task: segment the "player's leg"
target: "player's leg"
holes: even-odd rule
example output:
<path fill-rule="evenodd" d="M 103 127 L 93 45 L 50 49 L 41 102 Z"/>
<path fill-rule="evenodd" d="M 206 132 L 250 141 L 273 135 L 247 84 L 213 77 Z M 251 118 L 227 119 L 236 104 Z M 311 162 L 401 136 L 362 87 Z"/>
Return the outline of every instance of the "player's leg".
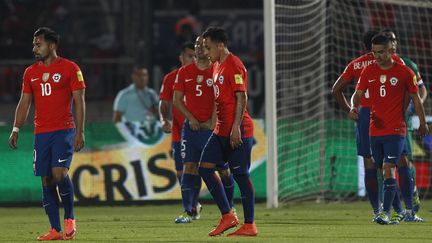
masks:
<path fill-rule="evenodd" d="M 51 139 L 52 133 L 44 133 L 40 134 L 36 134 L 35 137 L 33 158 L 33 162 L 34 174 L 37 176 L 41 176 L 41 180 L 43 196 L 43 206 L 46 213 L 50 222 L 51 228 L 47 233 L 37 238 L 39 240 L 49 240 L 62 239 L 60 218 L 59 213 L 59 200 L 57 192 L 56 185 L 52 183 L 51 170 L 50 161 L 51 163 Z"/>
<path fill-rule="evenodd" d="M 181 156 L 181 142 L 179 141 L 177 142 L 172 142 L 171 146 L 172 150 L 172 155 L 174 160 L 176 172 L 176 175 L 179 183 L 181 186 L 181 181 L 183 170 L 183 162 Z"/>
<path fill-rule="evenodd" d="M 55 137 L 53 138 L 52 155 L 52 160 L 51 162 L 53 183 L 57 184 L 58 189 L 64 208 L 64 232 L 63 237 L 67 240 L 74 238 L 77 232 L 74 211 L 74 188 L 69 176 L 68 173 L 72 160 L 73 152 L 74 150 L 73 141 L 75 134 L 75 129 L 68 129 L 55 132 Z"/>
<path fill-rule="evenodd" d="M 384 186 L 383 193 L 384 191 L 383 210 L 386 217 L 381 218 L 376 220 L 379 224 L 389 224 L 390 210 L 397 192 L 397 186 L 395 174 L 396 172 L 396 165 L 401 155 L 403 148 L 404 141 L 404 137 L 393 135 L 391 136 L 385 136 L 381 137 L 383 146 L 383 166 Z"/>
<path fill-rule="evenodd" d="M 229 165 L 230 164 L 226 163 L 222 166 L 217 166 L 216 169 L 220 177 L 223 184 L 226 195 L 227 198 L 231 208 L 235 207 L 234 206 L 234 178 L 229 168 Z"/>
<path fill-rule="evenodd" d="M 371 146 L 370 142 L 369 131 L 370 109 L 362 107 L 360 110 L 359 118 L 356 124 L 356 129 L 357 151 L 358 155 L 363 157 L 364 161 L 365 174 L 364 181 L 365 186 L 368 196 L 371 205 L 374 213 L 373 221 L 380 212 L 379 189 L 379 183 L 377 175 L 377 168 L 372 158 L 371 153 Z"/>
<path fill-rule="evenodd" d="M 233 174 L 235 180 L 239 188 L 241 195 L 242 202 L 244 215 L 244 224 L 236 231 L 227 236 L 256 236 L 258 233 L 255 223 L 254 216 L 255 196 L 254 189 L 252 182 L 250 178 L 249 170 L 251 161 L 251 154 L 253 143 L 253 138 L 242 138 L 243 143 L 236 149 L 231 151 L 228 160 L 230 164 L 230 168 Z"/>
<path fill-rule="evenodd" d="M 208 140 L 201 155 L 200 163 L 199 168 L 199 174 L 203 179 L 216 204 L 217 204 L 222 216 L 216 228 L 209 233 L 209 236 L 215 236 L 221 234 L 225 231 L 229 229 L 238 225 L 238 219 L 232 212 L 228 201 L 221 181 L 215 172 L 216 164 L 223 164 L 223 156 L 226 152 L 222 149 L 228 147 L 228 143 L 229 139 L 220 137 L 214 134 L 212 134 Z"/>

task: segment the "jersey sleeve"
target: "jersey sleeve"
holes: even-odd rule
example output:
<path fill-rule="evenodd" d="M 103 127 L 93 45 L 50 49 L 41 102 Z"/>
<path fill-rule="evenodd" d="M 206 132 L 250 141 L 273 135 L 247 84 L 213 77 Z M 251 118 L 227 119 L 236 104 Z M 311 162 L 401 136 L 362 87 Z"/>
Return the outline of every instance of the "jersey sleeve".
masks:
<path fill-rule="evenodd" d="M 169 74 L 166 74 L 164 78 L 162 84 L 159 96 L 161 100 L 164 100 L 171 101 L 173 96 L 173 90 L 171 78 Z"/>
<path fill-rule="evenodd" d="M 117 95 L 114 102 L 113 110 L 117 112 L 122 112 L 123 114 L 126 110 L 127 106 L 127 100 L 124 91 L 120 91 Z"/>
<path fill-rule="evenodd" d="M 184 68 L 180 68 L 178 72 L 175 79 L 173 87 L 174 92 L 175 91 L 180 91 L 184 93 L 185 87 L 185 74 L 186 70 Z"/>
<path fill-rule="evenodd" d="M 354 75 L 353 62 L 350 62 L 346 67 L 342 74 L 340 76 L 341 79 L 347 82 L 348 82 L 354 79 Z"/>
<path fill-rule="evenodd" d="M 357 90 L 366 91 L 368 87 L 368 69 L 367 67 L 361 72 L 360 77 L 357 83 L 356 88 Z"/>
<path fill-rule="evenodd" d="M 22 93 L 27 93 L 32 94 L 32 89 L 30 83 L 30 74 L 29 76 L 30 71 L 29 68 L 27 68 L 24 73 L 23 76 L 22 89 Z"/>
<path fill-rule="evenodd" d="M 407 69 L 408 73 L 407 72 L 408 78 L 405 80 L 407 80 L 408 92 L 410 93 L 414 93 L 418 92 L 419 88 L 418 87 L 418 83 L 417 76 L 411 69 Z"/>
<path fill-rule="evenodd" d="M 70 84 L 71 86 L 71 90 L 74 91 L 84 89 L 86 88 L 82 72 L 81 71 L 77 64 L 76 64 L 72 62 L 71 69 L 71 80 Z"/>
<path fill-rule="evenodd" d="M 245 68 L 237 65 L 233 65 L 231 68 L 229 74 L 228 72 L 229 77 L 226 77 L 230 83 L 231 87 L 234 92 L 239 91 L 246 92 L 247 90 L 247 72 Z"/>

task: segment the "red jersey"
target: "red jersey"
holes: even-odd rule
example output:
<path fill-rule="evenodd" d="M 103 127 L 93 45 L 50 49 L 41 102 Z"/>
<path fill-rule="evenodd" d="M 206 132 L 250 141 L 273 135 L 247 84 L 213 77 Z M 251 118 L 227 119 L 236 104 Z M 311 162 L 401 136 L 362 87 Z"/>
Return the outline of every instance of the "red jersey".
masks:
<path fill-rule="evenodd" d="M 372 52 L 369 52 L 351 61 L 346 67 L 344 71 L 341 75 L 342 80 L 346 82 L 350 82 L 352 81 L 356 82 L 359 80 L 361 72 L 362 72 L 364 68 L 376 62 L 375 57 L 374 57 Z M 367 89 L 366 92 L 360 101 L 360 106 L 365 107 L 370 107 L 370 104 L 369 93 Z M 396 62 L 403 63 L 402 59 L 396 55 L 392 55 L 392 57 Z"/>
<path fill-rule="evenodd" d="M 164 100 L 167 101 L 172 102 L 173 98 L 173 86 L 179 69 L 175 69 L 169 73 L 164 77 L 160 92 L 160 100 Z M 184 118 L 180 112 L 172 105 L 172 142 L 180 142 L 181 140 L 181 131 L 183 126 Z"/>
<path fill-rule="evenodd" d="M 213 81 L 212 77 L 213 73 L 213 64 L 208 68 L 204 70 L 200 70 L 195 63 L 191 63 L 191 64 L 184 66 L 178 71 L 177 78 L 174 85 L 174 90 L 183 92 L 184 96 L 184 101 L 187 108 L 192 114 L 199 122 L 204 122 L 211 119 L 212 114 L 214 109 L 214 96 Z"/>
<path fill-rule="evenodd" d="M 36 134 L 49 132 L 67 129 L 75 127 L 74 119 L 72 113 L 72 92 L 78 90 L 86 88 L 82 73 L 78 65 L 71 61 L 61 57 L 57 57 L 50 66 L 45 66 L 42 62 L 38 62 L 26 68 L 23 78 L 23 82 L 22 93 L 32 94 L 35 105 L 35 113 L 34 122 Z"/>
<path fill-rule="evenodd" d="M 235 92 L 247 92 L 247 72 L 245 67 L 239 58 L 230 53 L 222 63 L 215 63 L 213 74 L 215 98 L 217 110 L 217 118 L 218 116 L 216 127 L 214 133 L 220 136 L 229 137 L 230 135 L 236 112 L 236 99 Z M 241 126 L 243 126 L 241 136 L 247 138 L 253 136 L 253 122 L 246 108 Z"/>
<path fill-rule="evenodd" d="M 375 63 L 365 68 L 362 73 L 356 88 L 359 90 L 369 90 L 371 105 L 370 136 L 400 135 L 404 136 L 406 133 L 406 126 L 404 114 L 404 100 L 406 92 L 413 93 L 418 92 L 418 85 L 415 73 L 406 66 L 401 63 L 395 62 L 393 66 L 386 70 L 381 69 L 378 64 Z"/>

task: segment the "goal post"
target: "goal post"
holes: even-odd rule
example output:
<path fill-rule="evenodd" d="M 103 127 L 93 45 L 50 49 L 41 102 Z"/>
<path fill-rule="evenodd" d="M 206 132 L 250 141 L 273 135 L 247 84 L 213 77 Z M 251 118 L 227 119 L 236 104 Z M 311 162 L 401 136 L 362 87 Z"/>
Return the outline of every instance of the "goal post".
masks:
<path fill-rule="evenodd" d="M 265 45 L 266 121 L 266 131 L 268 138 L 267 179 L 267 207 L 275 207 L 288 202 L 310 200 L 352 200 L 358 197 L 362 178 L 362 163 L 357 163 L 355 132 L 355 123 L 348 119 L 346 112 L 341 109 L 331 94 L 331 87 L 350 61 L 364 53 L 362 46 L 362 36 L 365 31 L 375 28 L 389 28 L 395 31 L 399 41 L 398 55 L 407 56 L 418 64 L 420 71 L 427 88 L 432 88 L 428 84 L 432 76 L 432 0 L 342 0 L 338 1 L 324 0 L 263 0 L 264 7 Z M 414 154 L 414 160 L 427 161 L 430 169 L 432 145 L 428 152 L 418 155 Z M 429 150 L 421 141 L 417 141 L 414 150 Z M 345 96 L 349 99 L 354 90 L 354 84 L 348 87 Z M 431 97 L 425 103 L 426 115 L 430 114 Z"/>

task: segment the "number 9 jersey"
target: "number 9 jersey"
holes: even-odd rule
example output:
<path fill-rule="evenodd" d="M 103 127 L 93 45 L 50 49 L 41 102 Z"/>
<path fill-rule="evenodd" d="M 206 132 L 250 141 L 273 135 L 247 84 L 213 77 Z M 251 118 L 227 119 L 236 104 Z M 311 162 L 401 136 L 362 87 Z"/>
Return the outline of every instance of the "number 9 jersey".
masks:
<path fill-rule="evenodd" d="M 67 129 L 75 127 L 72 111 L 72 92 L 81 89 L 85 89 L 85 83 L 82 73 L 77 64 L 64 58 L 57 57 L 51 65 L 45 66 L 42 62 L 38 62 L 28 67 L 24 72 L 23 81 L 22 93 L 32 94 L 35 105 L 35 115 L 34 120 L 35 130 L 35 134 Z"/>

